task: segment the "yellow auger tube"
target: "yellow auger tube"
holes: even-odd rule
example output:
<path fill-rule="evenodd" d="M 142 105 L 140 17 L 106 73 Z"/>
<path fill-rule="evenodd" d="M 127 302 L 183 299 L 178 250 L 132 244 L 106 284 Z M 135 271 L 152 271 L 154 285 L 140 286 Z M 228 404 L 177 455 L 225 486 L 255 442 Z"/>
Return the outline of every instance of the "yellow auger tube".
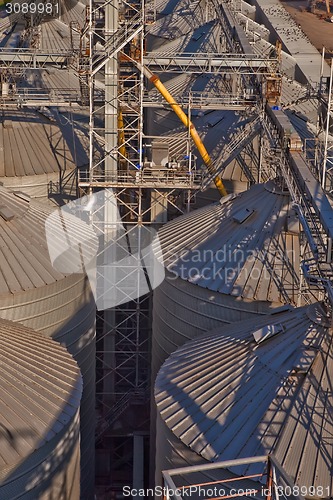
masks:
<path fill-rule="evenodd" d="M 126 152 L 126 148 L 124 144 L 125 143 L 125 139 L 124 126 L 122 111 L 120 109 L 118 112 L 118 141 L 119 151 L 122 156 L 126 158 L 127 156 Z"/>
<path fill-rule="evenodd" d="M 214 176 L 214 182 L 221 196 L 226 196 L 227 193 L 222 181 L 216 173 L 216 171 L 211 159 L 195 128 L 193 124 L 188 117 L 181 108 L 174 100 L 171 95 L 162 83 L 158 77 L 150 72 L 147 68 L 143 68 L 144 73 L 154 85 L 161 94 L 170 105 L 182 122 L 190 131 L 191 136 L 210 174 Z"/>

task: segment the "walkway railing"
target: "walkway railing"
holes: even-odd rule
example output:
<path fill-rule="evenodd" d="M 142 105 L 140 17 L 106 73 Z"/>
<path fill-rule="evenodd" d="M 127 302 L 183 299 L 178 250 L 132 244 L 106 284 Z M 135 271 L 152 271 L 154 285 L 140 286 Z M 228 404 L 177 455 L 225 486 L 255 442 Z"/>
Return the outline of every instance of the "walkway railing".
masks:
<path fill-rule="evenodd" d="M 163 471 L 163 491 L 166 500 L 198 499 L 205 500 L 224 500 L 234 498 L 244 499 L 248 498 L 266 500 L 304 500 L 302 493 L 302 487 L 294 484 L 292 480 L 276 459 L 272 455 L 244 458 L 195 466 L 186 467 Z M 233 474 L 231 469 L 241 467 L 245 469 L 250 466 L 257 471 L 250 474 L 243 475 Z M 200 474 L 201 478 L 207 477 L 207 481 L 196 482 L 191 480 L 192 474 L 194 479 Z M 210 479 L 221 475 L 221 479 L 212 480 Z"/>

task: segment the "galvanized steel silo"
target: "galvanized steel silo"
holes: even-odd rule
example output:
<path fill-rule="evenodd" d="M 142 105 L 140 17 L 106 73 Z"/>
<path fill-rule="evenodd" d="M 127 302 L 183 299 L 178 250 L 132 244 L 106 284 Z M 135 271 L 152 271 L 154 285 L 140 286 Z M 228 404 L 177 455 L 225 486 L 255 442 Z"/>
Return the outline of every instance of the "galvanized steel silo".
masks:
<path fill-rule="evenodd" d="M 321 303 L 248 320 L 222 327 L 185 344 L 169 357 L 160 370 L 155 383 L 155 398 L 159 415 L 157 427 L 157 481 L 159 481 L 161 470 L 189 464 L 215 462 L 240 458 L 273 454 L 296 484 L 317 492 L 322 491 L 321 498 L 331 498 L 333 473 L 331 466 L 332 449 L 327 438 L 333 433 L 333 419 L 330 409 L 333 398 L 332 390 L 333 354 L 331 319 Z M 250 475 L 254 473 L 254 465 L 237 466 L 237 475 Z"/>
<path fill-rule="evenodd" d="M 259 315 L 267 314 L 273 309 L 288 303 L 297 305 L 300 283 L 300 256 L 299 225 L 287 194 L 279 189 L 273 182 L 253 186 L 249 191 L 224 198 L 219 202 L 180 217 L 163 226 L 159 232 L 161 255 L 167 268 L 165 281 L 154 291 L 152 372 L 156 374 L 163 361 L 178 347 L 188 340 L 221 324 L 226 324 Z"/>
<path fill-rule="evenodd" d="M 88 158 L 85 148 L 88 148 L 88 144 L 82 145 L 83 136 L 78 137 L 77 133 L 68 125 L 61 125 L 52 114 L 46 116 L 34 110 L 8 110 L 3 112 L 0 122 L 0 175 L 1 181 L 6 187 L 22 191 L 32 197 L 41 200 L 47 200 L 50 194 L 51 199 L 58 199 L 60 191 L 62 196 L 76 196 L 75 169 L 88 164 Z M 63 122 L 67 123 L 64 117 Z"/>
<path fill-rule="evenodd" d="M 16 323 L 0 319 L 0 417 L 0 459 L 1 463 L 0 478 L 0 497 L 4 500 L 19 498 L 30 500 L 50 498 L 78 500 L 80 496 L 80 419 L 79 412 L 82 393 L 82 378 L 77 364 L 64 347 L 39 333 Z"/>
<path fill-rule="evenodd" d="M 4 188 L 0 189 L 0 317 L 20 323 L 42 333 L 64 345 L 77 361 L 82 373 L 84 386 L 81 410 L 81 462 L 82 482 L 81 489 L 86 499 L 93 498 L 94 486 L 94 433 L 95 411 L 95 304 L 87 277 L 82 274 L 63 275 L 52 267 L 49 257 L 45 232 L 45 220 L 53 210 L 36 202 L 27 200 L 15 195 Z"/>

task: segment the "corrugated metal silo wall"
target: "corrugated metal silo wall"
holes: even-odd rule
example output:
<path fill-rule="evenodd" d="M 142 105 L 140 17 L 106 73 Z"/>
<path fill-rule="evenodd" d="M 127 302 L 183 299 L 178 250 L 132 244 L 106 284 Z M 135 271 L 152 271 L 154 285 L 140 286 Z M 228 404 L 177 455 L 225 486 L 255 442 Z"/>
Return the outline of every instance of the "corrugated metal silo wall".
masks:
<path fill-rule="evenodd" d="M 156 420 L 156 450 L 155 473 L 155 486 L 162 486 L 162 471 L 177 468 L 209 463 L 182 443 L 170 430 L 162 419 L 159 413 L 157 413 Z"/>
<path fill-rule="evenodd" d="M 32 198 L 42 202 L 49 202 L 53 195 L 59 193 L 59 173 L 50 173 L 41 175 L 19 177 L 5 177 L 1 178 L 1 181 L 6 188 L 23 192 Z M 71 196 L 76 196 L 75 183 L 69 182 L 66 186 L 62 187 L 62 195 Z"/>
<path fill-rule="evenodd" d="M 272 311 L 272 306 L 270 302 L 246 300 L 212 291 L 195 285 L 167 273 L 166 278 L 154 292 L 153 318 L 152 368 L 153 385 L 157 372 L 168 356 L 187 341 L 218 326 L 235 322 L 262 314 L 266 314 Z"/>
<path fill-rule="evenodd" d="M 156 486 L 163 486 L 162 471 L 184 467 L 202 465 L 206 465 L 210 463 L 186 446 L 173 434 L 162 419 L 159 413 L 156 421 L 157 435 L 157 453 L 156 458 L 155 481 Z M 247 479 L 243 479 L 237 482 L 232 479 L 237 479 L 238 474 L 234 474 L 226 469 L 214 469 L 207 471 L 198 471 L 187 474 L 172 476 L 177 488 L 187 487 L 190 486 L 194 487 L 202 485 L 202 490 L 194 489 L 185 491 L 194 500 L 207 497 L 207 490 L 205 495 L 204 483 L 207 483 L 208 488 L 214 488 L 216 485 L 219 494 L 226 498 L 225 495 L 234 493 L 231 490 L 235 488 L 240 490 L 247 489 L 251 490 L 256 489 L 257 485 L 256 480 Z M 249 497 L 247 495 L 236 497 L 244 500 Z M 222 489 L 225 493 L 220 493 Z"/>
<path fill-rule="evenodd" d="M 223 295 L 195 285 L 174 276 L 167 272 L 166 278 L 158 288 L 154 291 L 153 308 L 152 367 L 151 365 L 152 383 L 153 388 L 157 373 L 163 363 L 169 356 L 173 352 L 187 341 L 194 338 L 203 333 L 219 326 L 262 314 L 267 314 L 271 312 L 272 304 L 264 301 L 248 301 L 227 295 Z M 153 471 L 163 470 L 158 463 L 160 452 L 164 446 L 169 447 L 168 443 L 173 442 L 176 449 L 183 449 L 185 456 L 192 455 L 197 456 L 175 438 L 163 422 L 163 438 L 156 434 L 155 424 L 156 416 L 156 405 L 152 398 L 151 413 L 151 445 L 150 454 L 151 464 L 150 475 L 152 480 L 154 475 Z M 163 453 L 163 460 L 166 460 L 167 453 Z M 160 477 L 160 473 L 156 473 L 155 478 Z M 172 449 L 172 457 L 175 451 Z"/>
<path fill-rule="evenodd" d="M 42 287 L 14 294 L 0 295 L 0 317 L 20 323 L 44 334 L 59 342 L 67 348 L 77 362 L 81 370 L 84 386 L 80 413 L 81 423 L 81 488 L 82 498 L 89 500 L 94 498 L 94 468 L 95 410 L 95 305 L 88 281 L 83 275 L 71 275 L 55 283 Z"/>
<path fill-rule="evenodd" d="M 3 500 L 11 500 L 14 498 L 18 498 L 26 500 L 47 500 L 51 499 L 64 500 L 78 500 L 80 496 L 80 441 L 79 437 L 80 431 L 80 424 L 79 411 L 77 411 L 65 427 L 51 439 L 47 442 L 20 465 L 12 471 L 2 486 L 0 483 L 0 498 Z"/>

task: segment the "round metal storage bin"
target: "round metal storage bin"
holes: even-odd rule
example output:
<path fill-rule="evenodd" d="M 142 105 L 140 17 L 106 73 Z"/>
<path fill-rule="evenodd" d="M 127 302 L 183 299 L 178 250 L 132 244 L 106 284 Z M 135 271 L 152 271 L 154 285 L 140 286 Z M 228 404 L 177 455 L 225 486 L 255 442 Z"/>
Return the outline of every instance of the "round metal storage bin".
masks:
<path fill-rule="evenodd" d="M 76 167 L 82 167 L 88 164 L 88 157 L 86 151 L 88 144 L 84 145 L 82 135 L 80 139 L 67 124 L 65 127 L 66 117 L 60 123 L 53 115 L 46 116 L 34 110 L 6 110 L 0 121 L 0 175 L 2 184 L 11 189 L 21 190 L 33 198 L 37 198 L 42 201 L 48 199 L 49 195 L 56 197 L 61 189 L 61 196 L 76 195 L 74 176 Z"/>
<path fill-rule="evenodd" d="M 329 315 L 320 303 L 247 320 L 219 328 L 185 344 L 170 356 L 160 369 L 155 383 L 155 399 L 158 413 L 156 451 L 156 482 L 160 483 L 162 470 L 201 463 L 216 462 L 248 457 L 274 455 L 296 485 L 323 491 L 323 498 L 332 498 L 332 475 L 331 461 L 327 459 L 331 449 L 326 438 L 333 433 L 333 419 L 328 409 L 332 403 L 333 348 Z M 237 475 L 249 476 L 255 473 L 255 465 L 237 466 Z"/>
<path fill-rule="evenodd" d="M 300 283 L 300 242 L 299 225 L 287 194 L 281 191 L 273 182 L 253 186 L 249 191 L 235 195 L 230 195 L 211 205 L 182 216 L 168 223 L 159 230 L 161 255 L 166 267 L 166 278 L 154 292 L 153 317 L 152 375 L 156 374 L 163 361 L 178 347 L 187 341 L 221 324 L 230 324 L 240 320 L 270 313 L 274 309 L 288 303 L 297 305 Z"/>
<path fill-rule="evenodd" d="M 0 475 L 0 499 L 7 500 L 17 498 L 29 500 L 52 498 L 78 500 L 80 496 L 80 402 L 82 394 L 82 378 L 77 364 L 65 348 L 43 335 L 16 323 L 0 319 L 0 413 L 1 417 L 0 428 L 0 458 L 1 462 Z"/>
<path fill-rule="evenodd" d="M 0 254 L 0 317 L 20 323 L 56 340 L 68 349 L 80 367 L 83 378 L 83 395 L 81 407 L 81 490 L 85 499 L 94 498 L 94 443 L 95 421 L 95 304 L 87 277 L 82 274 L 63 275 L 52 267 L 48 252 L 45 231 L 45 221 L 53 210 L 34 201 L 27 201 L 0 187 L 0 233 L 1 237 Z"/>

